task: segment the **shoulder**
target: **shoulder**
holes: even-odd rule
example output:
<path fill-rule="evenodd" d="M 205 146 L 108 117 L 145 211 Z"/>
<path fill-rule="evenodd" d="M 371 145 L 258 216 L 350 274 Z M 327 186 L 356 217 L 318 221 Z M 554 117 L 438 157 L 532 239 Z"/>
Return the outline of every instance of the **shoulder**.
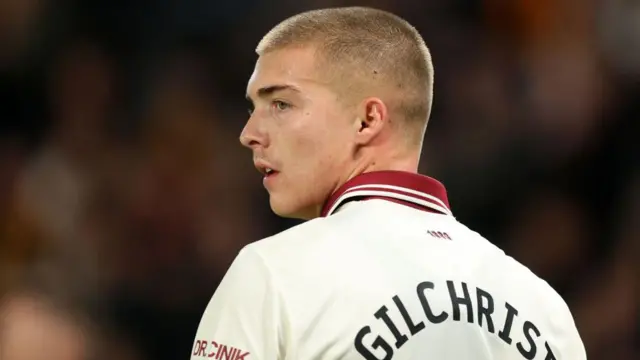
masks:
<path fill-rule="evenodd" d="M 248 248 L 265 256 L 277 256 L 283 252 L 295 251 L 302 252 L 315 244 L 331 239 L 335 239 L 344 235 L 348 231 L 349 223 L 343 220 L 341 214 L 337 214 L 329 217 L 319 218 L 307 221 L 303 223 L 266 238 L 259 240 L 247 245 Z"/>
<path fill-rule="evenodd" d="M 500 279 L 502 283 L 509 284 L 509 288 L 519 294 L 532 294 L 538 303 L 557 313 L 570 314 L 568 306 L 562 296 L 548 282 L 525 265 L 485 238 L 480 234 L 459 223 L 454 231 L 460 232 L 462 236 L 457 239 L 461 246 L 458 250 L 463 253 L 467 264 L 475 259 L 483 263 L 481 274 L 488 274 L 495 279 Z"/>
<path fill-rule="evenodd" d="M 576 327 L 572 313 L 566 301 L 560 293 L 546 280 L 525 265 L 500 250 L 501 256 L 504 260 L 502 266 L 498 266 L 496 270 L 504 273 L 505 283 L 509 285 L 511 291 L 528 299 L 528 303 L 532 305 L 532 310 L 537 310 L 539 316 L 547 320 L 551 328 L 558 329 L 572 333 L 576 333 Z"/>
<path fill-rule="evenodd" d="M 324 258 L 330 257 L 335 259 L 337 251 L 347 244 L 352 232 L 350 229 L 355 226 L 349 223 L 342 214 L 336 214 L 329 217 L 313 219 L 271 236 L 259 240 L 247 245 L 241 252 L 247 254 L 256 261 L 260 259 L 262 266 L 267 267 L 272 275 L 279 276 L 291 276 L 292 271 L 299 274 L 312 269 L 311 264 L 316 264 Z"/>
<path fill-rule="evenodd" d="M 559 328 L 562 326 L 574 329 L 575 325 L 574 319 L 571 311 L 566 301 L 555 288 L 545 280 L 541 278 L 527 269 L 531 276 L 535 278 L 534 292 L 533 293 L 539 302 L 541 304 L 545 304 L 545 309 L 553 315 L 548 318 Z"/>
<path fill-rule="evenodd" d="M 562 354 L 568 358 L 575 359 L 586 359 L 586 350 L 579 331 L 575 322 L 574 316 L 568 304 L 563 298 L 552 286 L 542 279 L 536 276 L 537 284 L 535 291 L 531 292 L 530 296 L 534 297 L 533 302 L 539 305 L 537 308 L 542 312 L 537 315 L 544 318 L 548 330 L 552 331 L 553 335 L 553 340 L 551 346 L 558 353 Z"/>

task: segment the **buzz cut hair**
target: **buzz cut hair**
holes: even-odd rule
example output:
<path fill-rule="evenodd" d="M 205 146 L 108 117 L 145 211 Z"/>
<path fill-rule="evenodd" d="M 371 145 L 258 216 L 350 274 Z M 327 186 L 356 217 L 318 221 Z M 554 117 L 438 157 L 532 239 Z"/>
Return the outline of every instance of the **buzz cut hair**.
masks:
<path fill-rule="evenodd" d="M 413 136 L 418 135 L 421 144 L 431 111 L 433 92 L 434 71 L 430 53 L 420 33 L 404 19 L 387 11 L 365 7 L 337 7 L 304 12 L 284 20 L 267 33 L 258 44 L 255 52 L 260 56 L 270 52 L 287 48 L 310 46 L 316 51 L 316 60 L 324 75 L 342 98 L 350 98 L 366 96 L 383 96 L 391 114 L 402 117 L 406 125 L 417 125 L 422 128 L 417 135 L 415 126 L 408 126 Z"/>

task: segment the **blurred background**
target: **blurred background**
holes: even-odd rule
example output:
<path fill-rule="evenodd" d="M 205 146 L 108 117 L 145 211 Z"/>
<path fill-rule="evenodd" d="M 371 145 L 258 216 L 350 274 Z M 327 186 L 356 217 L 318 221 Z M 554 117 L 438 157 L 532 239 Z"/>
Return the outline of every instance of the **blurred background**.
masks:
<path fill-rule="evenodd" d="M 432 52 L 436 68 L 435 105 L 425 145 L 421 170 L 446 184 L 455 216 L 549 281 L 563 295 L 571 307 L 591 360 L 640 360 L 638 303 L 640 230 L 640 2 L 635 0 L 420 0 L 337 1 L 323 0 L 174 0 L 0 0 L 0 272 L 0 360 L 187 359 L 202 312 L 237 251 L 246 244 L 296 224 L 271 215 L 259 175 L 253 168 L 249 152 L 236 141 L 247 116 L 244 92 L 256 58 L 253 50 L 263 34 L 284 18 L 304 10 L 329 6 L 368 5 L 390 10 L 406 18 L 420 30 Z"/>

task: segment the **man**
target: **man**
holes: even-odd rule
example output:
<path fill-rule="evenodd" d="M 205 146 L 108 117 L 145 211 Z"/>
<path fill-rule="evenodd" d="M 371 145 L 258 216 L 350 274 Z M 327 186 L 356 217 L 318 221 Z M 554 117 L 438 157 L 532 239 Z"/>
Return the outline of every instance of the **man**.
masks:
<path fill-rule="evenodd" d="M 241 143 L 252 150 L 256 168 L 263 174 L 272 210 L 280 216 L 311 220 L 287 231 L 245 247 L 237 257 L 204 312 L 190 358 L 279 360 L 434 359 L 442 360 L 519 359 L 586 359 L 585 352 L 567 305 L 551 287 L 452 216 L 444 187 L 438 181 L 416 173 L 432 100 L 433 71 L 429 53 L 419 33 L 403 19 L 383 11 L 355 7 L 311 11 L 292 17 L 272 29 L 257 46 L 259 57 L 247 91 L 254 108 L 241 136 Z"/>

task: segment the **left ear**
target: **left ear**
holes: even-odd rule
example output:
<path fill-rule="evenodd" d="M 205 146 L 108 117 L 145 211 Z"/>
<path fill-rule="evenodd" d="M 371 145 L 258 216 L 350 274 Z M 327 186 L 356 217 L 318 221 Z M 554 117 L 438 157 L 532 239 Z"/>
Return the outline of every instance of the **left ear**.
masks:
<path fill-rule="evenodd" d="M 372 97 L 364 100 L 361 103 L 358 110 L 358 125 L 357 123 L 358 129 L 356 136 L 356 142 L 361 145 L 371 142 L 382 130 L 389 120 L 388 117 L 388 110 L 384 102 L 380 98 Z"/>

